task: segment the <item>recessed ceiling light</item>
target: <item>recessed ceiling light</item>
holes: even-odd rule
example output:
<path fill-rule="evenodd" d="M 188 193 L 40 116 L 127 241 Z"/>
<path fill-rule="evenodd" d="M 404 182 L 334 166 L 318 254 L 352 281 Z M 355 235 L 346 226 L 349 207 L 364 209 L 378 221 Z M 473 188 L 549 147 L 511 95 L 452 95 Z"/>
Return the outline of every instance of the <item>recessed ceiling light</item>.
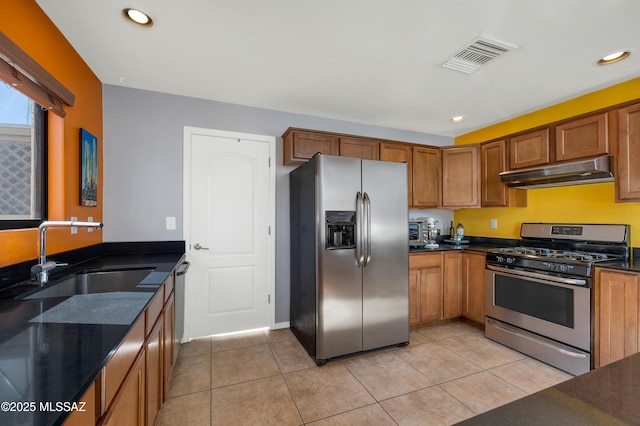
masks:
<path fill-rule="evenodd" d="M 600 65 L 604 65 L 613 63 L 624 59 L 631 55 L 629 51 L 618 51 L 605 56 L 600 59 L 597 63 Z"/>
<path fill-rule="evenodd" d="M 461 122 L 465 120 L 465 117 L 461 115 L 457 116 L 455 116 L 451 118 L 450 117 L 450 122 L 453 123 L 457 123 Z"/>
<path fill-rule="evenodd" d="M 124 8 L 122 12 L 123 17 L 128 21 L 136 25 L 148 28 L 153 25 L 153 20 L 148 14 L 137 9 L 131 8 Z"/>

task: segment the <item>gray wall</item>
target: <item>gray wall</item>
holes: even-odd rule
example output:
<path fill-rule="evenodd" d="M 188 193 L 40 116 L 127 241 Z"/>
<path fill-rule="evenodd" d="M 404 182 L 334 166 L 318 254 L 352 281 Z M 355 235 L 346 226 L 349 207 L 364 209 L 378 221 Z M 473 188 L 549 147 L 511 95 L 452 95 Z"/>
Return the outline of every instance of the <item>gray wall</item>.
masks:
<path fill-rule="evenodd" d="M 288 173 L 294 168 L 282 166 L 282 141 L 280 137 L 288 127 L 298 127 L 440 146 L 453 144 L 452 138 L 399 130 L 303 115 L 249 107 L 108 85 L 103 85 L 104 140 L 103 145 L 104 189 L 103 220 L 104 224 L 104 242 L 137 241 L 182 240 L 183 127 L 188 126 L 273 136 L 277 136 L 276 203 L 276 323 L 289 321 L 289 208 Z M 178 230 L 170 231 L 165 229 L 166 216 L 176 216 Z"/>

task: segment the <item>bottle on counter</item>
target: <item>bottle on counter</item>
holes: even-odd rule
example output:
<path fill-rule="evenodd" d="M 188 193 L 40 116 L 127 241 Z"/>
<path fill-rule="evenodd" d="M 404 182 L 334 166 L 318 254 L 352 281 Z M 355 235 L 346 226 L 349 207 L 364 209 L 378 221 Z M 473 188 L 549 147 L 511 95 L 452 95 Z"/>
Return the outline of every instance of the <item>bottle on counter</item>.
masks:
<path fill-rule="evenodd" d="M 451 239 L 453 239 L 455 236 L 455 232 L 453 224 L 453 221 L 450 222 L 449 234 Z"/>

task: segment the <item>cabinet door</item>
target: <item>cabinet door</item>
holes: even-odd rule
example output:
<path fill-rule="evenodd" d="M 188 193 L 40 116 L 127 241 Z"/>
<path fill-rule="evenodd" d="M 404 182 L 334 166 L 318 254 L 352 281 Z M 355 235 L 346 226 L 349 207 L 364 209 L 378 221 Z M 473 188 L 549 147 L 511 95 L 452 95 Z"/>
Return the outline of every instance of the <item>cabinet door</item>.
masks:
<path fill-rule="evenodd" d="M 163 354 L 164 332 L 164 316 L 160 314 L 147 339 L 145 344 L 146 364 L 146 406 L 147 410 L 146 417 L 148 425 L 154 425 L 161 408 L 163 400 L 163 385 L 164 381 L 163 370 Z"/>
<path fill-rule="evenodd" d="M 509 138 L 509 147 L 510 169 L 515 169 L 547 164 L 550 162 L 550 150 L 549 129 L 544 129 Z"/>
<path fill-rule="evenodd" d="M 617 153 L 617 175 L 615 180 L 616 190 L 616 201 L 625 202 L 635 202 L 640 201 L 640 104 L 636 104 L 619 110 L 617 114 L 618 122 Z"/>
<path fill-rule="evenodd" d="M 467 252 L 463 254 L 463 276 L 462 280 L 463 288 L 463 316 L 476 322 L 484 324 L 485 316 L 485 254 Z"/>
<path fill-rule="evenodd" d="M 501 140 L 481 145 L 481 203 L 482 207 L 526 207 L 527 203 L 527 191 L 509 188 L 505 184 L 501 182 L 499 174 L 507 169 L 507 140 Z"/>
<path fill-rule="evenodd" d="M 338 139 L 334 135 L 328 134 L 301 131 L 289 129 L 283 136 L 283 159 L 284 165 L 292 165 L 301 164 L 307 161 L 318 152 L 322 154 L 335 155 L 339 155 L 339 148 Z"/>
<path fill-rule="evenodd" d="M 443 318 L 446 319 L 458 317 L 462 315 L 462 252 L 444 252 L 443 294 Z"/>
<path fill-rule="evenodd" d="M 607 113 L 601 114 L 569 122 L 556 127 L 556 160 L 560 161 L 598 156 L 609 152 L 609 148 L 607 128 Z"/>
<path fill-rule="evenodd" d="M 420 271 L 417 269 L 409 269 L 409 324 L 412 325 L 416 324 L 420 322 Z"/>
<path fill-rule="evenodd" d="M 480 207 L 480 176 L 479 147 L 475 145 L 460 146 L 448 147 L 442 149 L 442 206 L 449 208 L 459 208 Z"/>
<path fill-rule="evenodd" d="M 96 385 L 95 381 L 79 400 L 81 402 L 85 402 L 84 411 L 72 411 L 64 421 L 63 426 L 79 426 L 96 425 Z"/>
<path fill-rule="evenodd" d="M 426 268 L 420 270 L 420 316 L 421 322 L 425 322 L 436 321 L 442 319 L 443 305 L 443 276 L 441 266 Z"/>
<path fill-rule="evenodd" d="M 412 206 L 419 207 L 439 207 L 441 203 L 441 152 L 439 148 L 419 147 L 414 146 L 412 150 L 413 163 L 412 168 L 412 179 L 413 183 L 412 194 Z"/>
<path fill-rule="evenodd" d="M 412 174 L 412 169 L 413 165 L 412 160 L 412 149 L 411 145 L 405 144 L 400 144 L 381 142 L 380 145 L 380 160 L 384 161 L 401 162 L 406 162 L 408 166 L 408 193 L 409 205 L 413 205 L 412 196 L 412 189 L 413 185 Z"/>
<path fill-rule="evenodd" d="M 169 389 L 169 384 L 174 365 L 177 357 L 177 345 L 179 344 L 175 337 L 175 296 L 173 291 L 165 305 L 164 314 L 164 319 L 165 323 L 164 328 L 164 344 L 163 349 L 164 353 L 163 357 L 164 363 L 164 367 L 163 371 L 164 379 L 163 389 L 165 401 L 168 397 Z"/>
<path fill-rule="evenodd" d="M 118 426 L 122 425 L 139 426 L 144 425 L 145 415 L 145 353 L 143 349 L 136 359 L 129 373 L 126 377 L 110 408 L 109 408 L 99 424 L 104 426 Z"/>
<path fill-rule="evenodd" d="M 341 156 L 352 157 L 371 160 L 379 160 L 379 142 L 370 140 L 354 138 L 345 138 L 341 137 L 339 140 L 339 155 Z"/>
<path fill-rule="evenodd" d="M 629 273 L 597 268 L 596 273 L 594 299 L 594 367 L 603 366 L 638 352 L 640 336 L 640 321 L 639 314 L 640 308 L 639 275 L 635 273 Z"/>

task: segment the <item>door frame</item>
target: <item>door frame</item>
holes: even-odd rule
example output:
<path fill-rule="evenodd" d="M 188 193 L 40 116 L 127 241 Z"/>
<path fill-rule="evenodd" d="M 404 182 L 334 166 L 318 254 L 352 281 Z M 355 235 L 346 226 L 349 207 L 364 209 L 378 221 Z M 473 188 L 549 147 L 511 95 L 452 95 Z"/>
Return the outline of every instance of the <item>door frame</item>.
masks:
<path fill-rule="evenodd" d="M 190 221 L 191 205 L 191 136 L 197 134 L 208 136 L 242 140 L 242 139 L 268 143 L 269 147 L 269 205 L 267 214 L 269 227 L 268 280 L 268 291 L 270 295 L 269 310 L 269 325 L 270 329 L 275 329 L 275 278 L 276 222 L 275 218 L 276 196 L 276 137 L 272 136 L 235 132 L 188 126 L 184 126 L 183 137 L 183 233 L 187 261 L 191 256 L 191 225 Z M 185 289 L 184 332 L 183 343 L 188 341 L 197 336 L 192 336 L 192 310 L 188 308 L 192 298 L 190 293 L 189 274 L 185 275 Z"/>

